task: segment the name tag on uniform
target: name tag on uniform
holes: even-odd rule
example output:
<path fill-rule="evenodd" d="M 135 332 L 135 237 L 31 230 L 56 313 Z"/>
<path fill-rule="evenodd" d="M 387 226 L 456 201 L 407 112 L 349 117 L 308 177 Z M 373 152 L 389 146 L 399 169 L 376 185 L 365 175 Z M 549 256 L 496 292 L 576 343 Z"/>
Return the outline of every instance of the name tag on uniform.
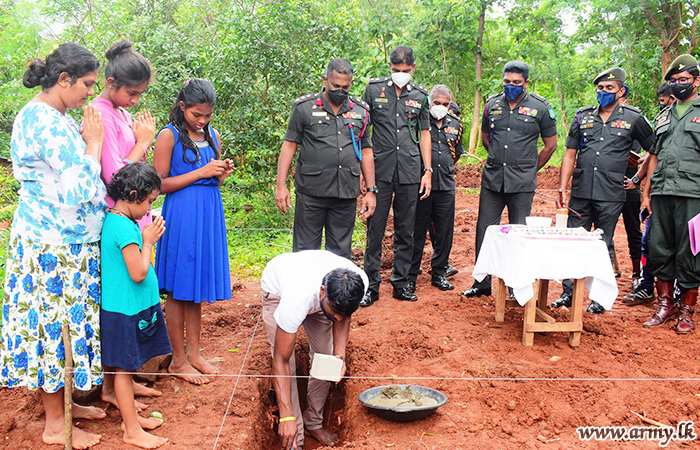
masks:
<path fill-rule="evenodd" d="M 496 115 L 501 114 L 502 114 L 502 110 L 494 110 L 493 112 L 492 110 L 492 114 Z"/>
<path fill-rule="evenodd" d="M 347 112 L 342 114 L 342 117 L 348 119 L 362 119 L 362 117 L 359 113 L 352 111 L 351 112 Z"/>
<path fill-rule="evenodd" d="M 406 106 L 415 108 L 419 108 L 421 107 L 420 103 L 414 100 L 406 100 L 405 103 Z"/>
<path fill-rule="evenodd" d="M 375 102 L 386 103 L 388 102 L 388 99 L 386 98 L 375 98 Z"/>
<path fill-rule="evenodd" d="M 579 128 L 586 129 L 593 128 L 593 124 L 584 124 Z"/>
<path fill-rule="evenodd" d="M 625 121 L 619 120 L 615 121 L 611 124 L 611 126 L 612 128 L 629 129 L 631 128 L 631 124 Z"/>
<path fill-rule="evenodd" d="M 313 111 L 312 114 L 312 116 L 317 117 L 324 117 L 328 114 L 324 111 Z"/>
<path fill-rule="evenodd" d="M 538 110 L 533 108 L 528 108 L 523 106 L 519 108 L 518 113 L 522 115 L 528 115 L 526 116 L 536 117 L 538 113 Z"/>
<path fill-rule="evenodd" d="M 693 123 L 700 123 L 700 117 L 695 117 L 690 121 Z"/>

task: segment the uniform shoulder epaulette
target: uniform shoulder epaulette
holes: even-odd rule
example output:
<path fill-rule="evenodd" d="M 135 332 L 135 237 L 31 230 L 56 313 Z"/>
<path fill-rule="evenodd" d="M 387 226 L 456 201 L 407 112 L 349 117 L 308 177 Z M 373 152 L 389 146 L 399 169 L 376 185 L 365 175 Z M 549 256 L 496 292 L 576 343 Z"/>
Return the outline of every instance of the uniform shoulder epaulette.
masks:
<path fill-rule="evenodd" d="M 632 106 L 628 104 L 623 104 L 622 107 L 629 109 L 640 114 L 643 114 L 642 110 L 636 107 Z"/>
<path fill-rule="evenodd" d="M 411 86 L 416 89 L 425 94 L 425 95 L 429 95 L 429 91 L 427 88 L 412 81 L 410 81 Z"/>
<path fill-rule="evenodd" d="M 668 105 L 659 111 L 659 113 L 655 116 L 654 121 L 654 123 L 659 122 L 657 121 L 663 120 L 670 114 L 670 110 L 672 105 Z"/>
<path fill-rule="evenodd" d="M 307 94 L 301 96 L 295 100 L 295 104 L 298 104 L 316 98 L 318 94 Z"/>
<path fill-rule="evenodd" d="M 597 107 L 594 105 L 589 105 L 591 106 L 586 106 L 582 107 L 577 110 L 577 113 L 581 113 L 587 111 L 591 111 L 595 109 Z"/>
<path fill-rule="evenodd" d="M 350 100 L 354 103 L 359 105 L 363 107 L 364 109 L 369 110 L 370 107 L 369 106 L 365 101 L 358 97 L 352 96 L 350 96 Z"/>
<path fill-rule="evenodd" d="M 368 82 L 368 84 L 371 84 L 381 82 L 385 82 L 389 80 L 391 78 L 389 77 L 383 77 L 379 78 L 370 78 Z"/>
<path fill-rule="evenodd" d="M 494 100 L 500 96 L 504 95 L 503 91 L 492 95 L 486 99 L 486 103 L 487 105 L 490 101 Z"/>
<path fill-rule="evenodd" d="M 534 98 L 540 101 L 546 105 L 548 109 L 551 109 L 551 105 L 550 104 L 546 98 L 536 93 L 532 93 L 531 91 L 530 95 Z"/>
<path fill-rule="evenodd" d="M 457 121 L 461 124 L 462 122 L 461 118 L 453 114 L 448 112 L 447 115 L 451 118 Z"/>

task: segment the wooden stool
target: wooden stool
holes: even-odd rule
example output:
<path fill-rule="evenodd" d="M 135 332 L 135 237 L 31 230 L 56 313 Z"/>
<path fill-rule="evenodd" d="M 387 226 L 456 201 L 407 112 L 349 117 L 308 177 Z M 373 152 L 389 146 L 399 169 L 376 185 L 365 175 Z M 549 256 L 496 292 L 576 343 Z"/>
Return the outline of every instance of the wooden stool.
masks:
<path fill-rule="evenodd" d="M 584 279 L 574 279 L 574 288 L 569 322 L 558 322 L 551 316 L 545 312 L 547 307 L 548 287 L 549 280 L 541 279 L 533 283 L 534 295 L 524 306 L 523 333 L 522 342 L 523 346 L 533 346 L 535 332 L 569 332 L 569 346 L 574 347 L 579 347 L 582 328 Z M 506 299 L 507 289 L 502 279 L 497 278 L 496 312 L 495 317 L 496 322 L 504 322 L 505 307 L 514 307 L 520 305 L 514 300 Z"/>

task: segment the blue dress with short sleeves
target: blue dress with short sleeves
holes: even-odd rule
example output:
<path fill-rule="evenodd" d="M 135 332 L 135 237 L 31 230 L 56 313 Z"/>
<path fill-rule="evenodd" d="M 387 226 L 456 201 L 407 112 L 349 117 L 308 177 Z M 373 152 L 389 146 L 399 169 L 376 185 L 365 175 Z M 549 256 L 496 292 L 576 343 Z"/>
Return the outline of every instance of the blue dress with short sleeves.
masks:
<path fill-rule="evenodd" d="M 222 199 L 217 178 L 213 177 L 199 180 L 177 191 L 166 194 L 161 216 L 165 219 L 166 231 L 157 244 L 156 267 L 160 293 L 172 293 L 174 299 L 197 302 L 212 302 L 231 298 L 230 273 L 228 255 L 226 226 Z M 183 156 L 183 146 L 177 130 L 171 122 L 158 133 L 167 128 L 174 134 L 175 143 L 172 155 L 169 177 L 179 176 L 200 168 L 207 164 L 210 160 L 217 158 L 218 152 L 206 142 L 196 142 L 200 155 L 199 162 L 191 149 Z M 217 147 L 218 145 L 214 131 L 210 126 L 209 130 Z"/>

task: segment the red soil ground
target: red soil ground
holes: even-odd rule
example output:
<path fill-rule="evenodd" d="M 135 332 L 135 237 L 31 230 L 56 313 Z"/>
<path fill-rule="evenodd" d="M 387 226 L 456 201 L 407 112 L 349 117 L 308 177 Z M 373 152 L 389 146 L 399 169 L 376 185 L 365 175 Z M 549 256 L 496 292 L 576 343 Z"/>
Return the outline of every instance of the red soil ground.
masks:
<path fill-rule="evenodd" d="M 585 314 L 580 348 L 570 349 L 565 333 L 537 334 L 532 348 L 521 346 L 522 308 L 508 309 L 504 323 L 494 323 L 494 297 L 465 300 L 457 294 L 472 284 L 473 248 L 478 192 L 462 189 L 458 190 L 455 244 L 450 262 L 461 270 L 452 280 L 457 290 L 445 293 L 431 287 L 426 272 L 418 278 L 416 304 L 393 300 L 388 280 L 382 284 L 379 302 L 354 314 L 347 357 L 350 377 L 332 389 L 326 413 L 326 426 L 340 435 L 339 449 L 483 449 L 658 448 L 658 442 L 580 442 L 575 429 L 580 426 L 645 426 L 631 411 L 670 425 L 689 420 L 700 424 L 700 388 L 699 375 L 700 343 L 697 335 L 677 336 L 671 323 L 649 330 L 641 325 L 654 312 L 651 305 L 630 308 L 618 303 L 603 315 Z M 274 394 L 271 390 L 269 349 L 263 325 L 258 323 L 261 306 L 257 282 L 236 282 L 233 300 L 204 307 L 203 324 L 204 353 L 225 374 L 206 386 L 194 386 L 161 373 L 153 385 L 164 393 L 161 398 L 145 399 L 150 411 L 161 411 L 166 423 L 154 433 L 170 438 L 164 449 L 279 449 L 276 437 Z M 409 423 L 391 423 L 369 412 L 357 400 L 358 393 L 375 385 L 410 382 L 438 389 L 448 395 L 448 403 L 428 419 Z M 57 449 L 41 443 L 43 408 L 38 394 L 21 389 L 0 389 L 0 447 L 16 449 Z M 82 421 L 77 426 L 104 435 L 99 449 L 130 448 L 121 442 L 119 411 L 92 397 L 92 404 L 106 409 L 106 420 Z M 553 191 L 557 186 L 558 170 L 550 168 L 541 173 L 533 213 L 554 216 Z M 621 296 L 629 292 L 631 270 L 624 230 L 620 222 L 614 239 L 623 275 L 617 280 Z M 458 171 L 459 186 L 471 188 L 479 187 L 479 171 L 472 167 Z M 301 332 L 297 352 L 299 375 L 308 375 L 308 347 Z M 696 443 L 672 442 L 668 448 L 698 448 Z M 308 436 L 305 449 L 325 449 Z M 550 286 L 550 301 L 560 295 L 559 285 Z M 567 309 L 550 312 L 555 318 L 568 316 Z M 426 246 L 423 268 L 427 272 L 430 246 Z M 391 265 L 391 252 L 386 252 L 385 268 Z"/>

